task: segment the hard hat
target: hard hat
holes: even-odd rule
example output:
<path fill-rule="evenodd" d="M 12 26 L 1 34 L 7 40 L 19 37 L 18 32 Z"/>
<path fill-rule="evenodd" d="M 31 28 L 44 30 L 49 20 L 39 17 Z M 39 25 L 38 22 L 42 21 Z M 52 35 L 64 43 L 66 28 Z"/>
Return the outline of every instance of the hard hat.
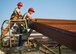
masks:
<path fill-rule="evenodd" d="M 34 8 L 29 8 L 28 11 L 36 12 L 34 10 Z"/>
<path fill-rule="evenodd" d="M 23 6 L 23 3 L 22 2 L 18 2 L 17 6 L 18 5 L 19 6 Z"/>

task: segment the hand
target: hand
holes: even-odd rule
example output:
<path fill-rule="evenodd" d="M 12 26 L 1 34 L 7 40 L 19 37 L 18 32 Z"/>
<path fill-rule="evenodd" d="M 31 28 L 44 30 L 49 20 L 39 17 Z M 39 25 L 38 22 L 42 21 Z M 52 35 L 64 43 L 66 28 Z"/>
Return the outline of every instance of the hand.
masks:
<path fill-rule="evenodd" d="M 27 20 L 32 20 L 28 18 L 27 18 Z"/>
<path fill-rule="evenodd" d="M 19 19 L 22 19 L 22 15 L 19 15 Z"/>

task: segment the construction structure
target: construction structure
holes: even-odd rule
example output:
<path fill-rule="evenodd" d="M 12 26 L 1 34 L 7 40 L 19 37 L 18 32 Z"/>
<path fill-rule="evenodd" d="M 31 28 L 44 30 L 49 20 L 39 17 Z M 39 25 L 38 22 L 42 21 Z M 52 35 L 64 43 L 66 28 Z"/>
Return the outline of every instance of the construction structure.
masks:
<path fill-rule="evenodd" d="M 2 42 L 2 47 L 6 53 L 7 54 L 9 54 L 11 51 L 9 52 L 6 52 L 7 49 L 9 51 L 11 49 L 13 53 L 15 51 L 17 50 L 18 53 L 22 54 L 22 52 L 26 54 L 27 54 L 27 50 L 28 51 L 32 53 L 31 51 L 35 51 L 36 53 L 34 54 L 38 53 L 43 54 L 62 54 L 61 44 L 62 45 L 64 45 L 75 51 L 76 51 L 76 41 L 75 43 L 76 39 L 75 40 L 76 36 L 76 20 L 63 20 L 49 19 L 36 19 L 36 22 L 30 22 L 29 27 L 31 28 L 29 33 L 28 36 L 29 37 L 27 41 L 25 43 L 25 47 L 24 45 L 22 46 L 18 46 L 18 43 L 20 42 L 16 41 L 16 37 L 23 36 L 23 34 L 11 34 L 11 30 L 9 33 L 10 34 L 5 37 L 10 36 L 9 40 L 5 43 L 6 42 Z M 3 30 L 3 27 L 6 22 L 8 25 L 8 22 L 22 22 L 22 23 L 26 20 L 18 20 L 14 21 L 10 20 L 5 20 L 2 25 L 1 29 Z M 49 48 L 51 47 L 58 47 L 58 53 L 55 52 L 51 49 Z M 2 38 L 6 38 L 2 36 L 1 35 L 1 41 L 4 39 Z M 25 38 L 25 37 L 26 36 L 22 37 Z M 9 47 L 6 46 L 10 45 L 9 46 Z M 28 29 L 29 31 L 29 28 Z"/>

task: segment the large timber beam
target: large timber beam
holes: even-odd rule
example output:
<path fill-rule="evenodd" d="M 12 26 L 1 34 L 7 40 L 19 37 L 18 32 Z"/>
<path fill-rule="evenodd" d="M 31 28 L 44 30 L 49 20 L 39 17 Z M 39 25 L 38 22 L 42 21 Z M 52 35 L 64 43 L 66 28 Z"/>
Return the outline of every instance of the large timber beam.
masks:
<path fill-rule="evenodd" d="M 38 23 L 39 22 L 43 24 L 44 24 L 55 27 L 59 28 L 70 31 L 75 32 L 76 32 L 76 20 L 67 20 L 55 19 L 36 19 Z"/>
<path fill-rule="evenodd" d="M 29 27 L 34 30 L 35 30 L 40 33 L 41 33 L 46 36 L 50 38 L 51 38 L 59 43 L 68 47 L 75 51 L 76 51 L 76 33 L 65 30 L 51 26 L 40 23 L 36 22 L 30 22 Z"/>

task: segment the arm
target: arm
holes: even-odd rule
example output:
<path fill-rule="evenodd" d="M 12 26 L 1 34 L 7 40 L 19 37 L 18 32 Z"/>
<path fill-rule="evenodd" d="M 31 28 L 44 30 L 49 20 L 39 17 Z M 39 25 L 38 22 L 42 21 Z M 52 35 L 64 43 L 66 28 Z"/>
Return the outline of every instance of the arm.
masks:
<path fill-rule="evenodd" d="M 22 14 L 19 12 L 16 13 L 20 16 Z"/>
<path fill-rule="evenodd" d="M 16 10 L 17 13 L 20 19 L 22 19 L 22 14 L 21 16 L 20 10 Z"/>
<path fill-rule="evenodd" d="M 32 20 L 32 21 L 36 21 L 36 19 L 31 17 L 32 16 L 27 13 L 26 12 L 23 16 L 23 19 Z"/>
<path fill-rule="evenodd" d="M 35 21 L 35 18 L 32 18 L 29 14 L 27 20 L 30 20 Z"/>
<path fill-rule="evenodd" d="M 17 8 L 16 11 L 16 13 L 20 16 L 21 15 L 20 11 L 21 10 Z"/>

